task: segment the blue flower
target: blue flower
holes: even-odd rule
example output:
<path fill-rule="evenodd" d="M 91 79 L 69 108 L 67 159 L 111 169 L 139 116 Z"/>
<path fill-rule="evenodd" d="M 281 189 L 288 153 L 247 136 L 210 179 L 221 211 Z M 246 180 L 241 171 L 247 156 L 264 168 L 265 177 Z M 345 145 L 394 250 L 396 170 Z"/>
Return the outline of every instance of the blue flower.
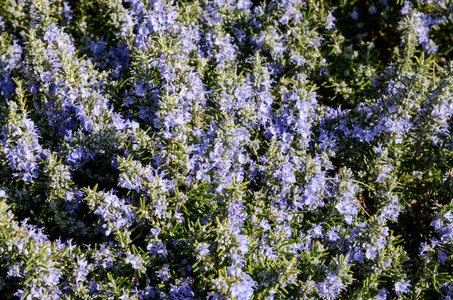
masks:
<path fill-rule="evenodd" d="M 162 259 L 166 257 L 168 253 L 167 248 L 164 243 L 160 240 L 156 240 L 152 239 L 154 240 L 150 240 L 147 246 L 147 250 L 149 250 L 151 255 L 161 257 Z"/>
<path fill-rule="evenodd" d="M 171 299 L 180 300 L 186 300 L 191 299 L 195 297 L 195 293 L 193 292 L 191 287 L 189 283 L 192 279 L 190 277 L 183 280 L 177 280 L 174 284 L 170 284 L 170 297 Z"/>
<path fill-rule="evenodd" d="M 13 175 L 22 179 L 23 181 L 30 182 L 39 175 L 39 162 L 42 152 L 42 148 L 39 142 L 39 133 L 33 122 L 27 118 L 27 113 L 24 112 L 21 116 L 17 111 L 17 103 L 9 102 L 9 118 L 1 133 L 5 140 L 0 140 L 0 145 L 3 145 L 3 152 L 5 155 L 9 166 L 15 171 Z"/>
<path fill-rule="evenodd" d="M 197 243 L 196 250 L 197 254 L 202 257 L 210 253 L 209 246 L 207 243 L 199 243 L 198 245 Z"/>
<path fill-rule="evenodd" d="M 357 7 L 354 7 L 352 13 L 351 11 L 350 15 L 353 20 L 357 20 L 359 18 L 359 14 L 357 10 Z"/>
<path fill-rule="evenodd" d="M 164 282 L 168 280 L 170 276 L 169 275 L 169 270 L 170 272 L 169 265 L 167 264 L 165 264 L 162 268 L 155 272 L 157 277 L 163 281 L 161 282 Z"/>
<path fill-rule="evenodd" d="M 240 268 L 233 266 L 227 267 L 228 275 L 240 279 L 229 287 L 229 291 L 234 299 L 241 300 L 248 300 L 252 297 L 254 289 L 257 284 L 248 274 L 242 272 Z"/>
<path fill-rule="evenodd" d="M 411 283 L 410 285 L 409 281 L 400 280 L 394 284 L 394 289 L 397 294 L 400 295 L 409 291 L 409 287 L 411 287 Z"/>
<path fill-rule="evenodd" d="M 84 257 L 78 256 L 77 257 L 77 268 L 75 272 L 76 272 L 76 278 L 75 278 L 77 283 L 85 280 L 89 272 L 87 268 L 88 267 L 88 263 Z"/>
<path fill-rule="evenodd" d="M 315 284 L 318 290 L 318 294 L 324 299 L 334 299 L 340 294 L 341 290 L 345 289 L 346 287 L 339 279 L 339 278 L 335 273 L 331 272 L 329 272 L 326 277 L 324 281 Z"/>
<path fill-rule="evenodd" d="M 377 251 L 376 247 L 372 246 L 373 245 L 368 245 L 366 251 L 365 255 L 367 259 L 372 259 L 376 257 Z"/>
<path fill-rule="evenodd" d="M 384 288 L 379 289 L 382 291 L 377 292 L 375 298 L 377 300 L 385 300 L 387 299 L 388 291 Z"/>
<path fill-rule="evenodd" d="M 326 20 L 326 26 L 325 28 L 330 30 L 331 29 L 335 27 L 335 23 L 336 19 L 332 14 L 333 10 L 329 10 L 328 13 Z"/>
<path fill-rule="evenodd" d="M 134 269 L 139 270 L 141 267 L 141 261 L 139 257 L 134 255 L 129 251 L 127 251 L 126 254 L 126 258 L 125 262 L 131 264 Z"/>

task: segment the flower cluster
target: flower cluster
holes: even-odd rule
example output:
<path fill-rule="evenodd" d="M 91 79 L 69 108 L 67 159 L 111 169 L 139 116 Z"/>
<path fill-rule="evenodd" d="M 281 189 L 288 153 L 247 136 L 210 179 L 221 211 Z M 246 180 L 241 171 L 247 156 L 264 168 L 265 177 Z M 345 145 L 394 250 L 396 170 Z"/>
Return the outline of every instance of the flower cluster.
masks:
<path fill-rule="evenodd" d="M 0 258 L 0 293 L 4 298 L 39 299 L 258 299 L 449 299 L 453 298 L 453 69 L 451 46 L 453 27 L 453 5 L 447 1 L 396 1 L 270 0 L 266 1 L 234 0 L 198 1 L 150 0 L 0 0 Z"/>

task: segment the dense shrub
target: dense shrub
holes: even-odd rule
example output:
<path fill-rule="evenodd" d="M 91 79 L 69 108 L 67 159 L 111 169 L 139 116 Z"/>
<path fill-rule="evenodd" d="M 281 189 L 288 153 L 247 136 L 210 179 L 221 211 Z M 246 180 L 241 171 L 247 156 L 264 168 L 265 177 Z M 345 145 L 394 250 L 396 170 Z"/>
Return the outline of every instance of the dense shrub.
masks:
<path fill-rule="evenodd" d="M 453 295 L 453 121 L 452 3 L 441 0 L 386 1 L 280 0 L 267 1 L 233 0 L 198 1 L 121 0 L 0 0 L 0 72 L 0 293 L 3 299 L 207 299 L 450 299 Z"/>

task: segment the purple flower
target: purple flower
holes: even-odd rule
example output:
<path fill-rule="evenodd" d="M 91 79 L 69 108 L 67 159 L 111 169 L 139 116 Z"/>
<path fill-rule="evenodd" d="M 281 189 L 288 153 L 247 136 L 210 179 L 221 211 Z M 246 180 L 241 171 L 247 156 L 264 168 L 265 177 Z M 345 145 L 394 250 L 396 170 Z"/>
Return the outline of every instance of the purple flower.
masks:
<path fill-rule="evenodd" d="M 232 61 L 235 59 L 237 46 L 232 43 L 231 35 L 227 34 L 223 37 L 219 37 L 215 38 L 214 43 L 219 49 L 215 56 L 218 63 L 224 63 L 228 61 Z"/>
<path fill-rule="evenodd" d="M 138 256 L 132 255 L 133 254 L 129 251 L 127 251 L 126 254 L 126 258 L 125 262 L 131 264 L 132 266 L 135 270 L 139 270 L 141 266 L 140 259 Z"/>
<path fill-rule="evenodd" d="M 129 199 L 120 199 L 114 194 L 112 189 L 109 193 L 104 193 L 104 200 L 97 203 L 91 203 L 92 207 L 96 206 L 94 213 L 100 216 L 104 222 L 103 227 L 107 229 L 105 233 L 108 237 L 112 230 L 131 226 L 136 212 L 129 207 Z"/>
<path fill-rule="evenodd" d="M 322 225 L 320 224 L 313 224 L 312 228 L 311 233 L 313 236 L 314 237 L 318 237 L 323 238 L 324 236 L 322 230 Z"/>
<path fill-rule="evenodd" d="M 376 296 L 375 297 L 376 300 L 386 300 L 387 298 L 388 291 L 384 288 L 382 288 L 381 291 L 377 292 Z"/>
<path fill-rule="evenodd" d="M 331 229 L 329 229 L 325 237 L 326 241 L 329 242 L 333 242 L 337 241 L 340 237 L 338 233 L 338 228 L 337 226 L 333 226 Z"/>
<path fill-rule="evenodd" d="M 71 8 L 67 2 L 63 2 L 63 12 L 65 16 L 65 18 L 69 21 L 73 19 L 72 12 L 71 13 Z"/>
<path fill-rule="evenodd" d="M 60 277 L 61 273 L 58 269 L 51 267 L 48 270 L 49 273 L 47 275 L 45 279 L 45 281 L 46 285 L 50 287 L 58 285 L 60 281 Z"/>
<path fill-rule="evenodd" d="M 231 266 L 227 268 L 228 275 L 240 279 L 233 283 L 229 288 L 231 295 L 234 299 L 241 300 L 248 300 L 252 297 L 254 289 L 257 284 L 251 277 L 251 276 L 245 273 L 239 268 L 235 266 Z"/>
<path fill-rule="evenodd" d="M 429 244 L 426 242 L 422 242 L 419 247 L 419 252 L 422 257 L 425 257 L 426 255 L 426 253 L 430 253 L 431 252 Z"/>
<path fill-rule="evenodd" d="M 249 0 L 240 0 L 238 1 L 236 6 L 238 10 L 242 10 L 249 9 L 252 7 L 252 2 Z"/>
<path fill-rule="evenodd" d="M 329 272 L 326 277 L 324 281 L 315 284 L 318 290 L 319 295 L 324 299 L 334 299 L 341 291 L 342 290 L 346 288 L 346 286 L 340 281 L 338 276 L 334 273 L 333 272 Z"/>
<path fill-rule="evenodd" d="M 156 277 L 160 278 L 163 282 L 167 281 L 168 280 L 170 276 L 169 275 L 169 270 L 170 272 L 169 265 L 167 264 L 165 264 L 162 268 L 155 272 L 156 273 Z"/>
<path fill-rule="evenodd" d="M 373 15 L 377 13 L 377 8 L 374 2 L 372 2 L 369 8 L 369 12 L 372 16 Z"/>
<path fill-rule="evenodd" d="M 448 281 L 443 283 L 439 286 L 440 290 L 444 295 L 444 299 L 451 299 L 452 296 L 453 298 L 453 283 L 452 281 Z"/>
<path fill-rule="evenodd" d="M 373 245 L 368 245 L 366 251 L 365 255 L 367 259 L 371 259 L 376 257 L 377 251 L 376 247 L 372 246 Z"/>
<path fill-rule="evenodd" d="M 7 273 L 7 277 L 24 277 L 21 274 L 20 265 L 18 264 L 12 264 L 7 266 L 8 270 Z"/>
<path fill-rule="evenodd" d="M 407 281 L 400 280 L 394 284 L 394 289 L 397 294 L 400 295 L 409 291 L 409 287 L 411 287 L 411 284 Z"/>
<path fill-rule="evenodd" d="M 403 5 L 400 11 L 403 16 L 405 16 L 409 15 L 411 9 L 411 5 L 409 1 L 406 1 Z"/>
<path fill-rule="evenodd" d="M 437 255 L 438 253 L 437 257 L 437 261 L 441 264 L 444 265 L 445 263 L 448 259 L 447 253 L 442 249 L 439 249 Z"/>
<path fill-rule="evenodd" d="M 147 250 L 149 250 L 152 256 L 158 256 L 162 258 L 165 258 L 167 255 L 168 254 L 167 249 L 164 243 L 160 240 L 150 240 L 147 246 Z"/>
<path fill-rule="evenodd" d="M 207 243 L 201 243 L 196 246 L 196 252 L 202 257 L 210 253 L 209 246 Z"/>
<path fill-rule="evenodd" d="M 352 13 L 351 11 L 350 15 L 353 20 L 357 20 L 359 18 L 359 14 L 357 10 L 357 7 L 354 7 Z"/>
<path fill-rule="evenodd" d="M 185 300 L 192 299 L 195 295 L 190 286 L 189 283 L 191 281 L 190 277 L 182 281 L 180 280 L 176 280 L 175 284 L 170 284 L 170 297 L 171 299 L 180 300 Z"/>
<path fill-rule="evenodd" d="M 84 257 L 81 257 L 77 256 L 77 262 L 76 281 L 77 283 L 85 280 L 89 272 L 87 268 L 88 267 L 88 263 Z"/>
<path fill-rule="evenodd" d="M 323 204 L 320 199 L 324 192 L 326 179 L 324 175 L 324 172 L 320 172 L 311 178 L 302 196 L 301 203 L 303 205 L 311 206 L 313 205 L 322 206 Z"/>
<path fill-rule="evenodd" d="M 386 165 L 379 166 L 379 171 L 380 169 L 379 175 L 378 173 L 376 181 L 379 182 L 383 183 L 385 179 L 386 179 L 389 177 L 389 173 L 392 171 L 393 167 L 391 164 L 384 164 Z"/>
<path fill-rule="evenodd" d="M 332 14 L 333 10 L 329 10 L 328 13 L 327 17 L 326 18 L 326 26 L 325 28 L 330 30 L 331 29 L 335 27 L 335 23 L 336 19 Z"/>
<path fill-rule="evenodd" d="M 27 113 L 23 112 L 21 115 L 17 110 L 17 103 L 9 102 L 10 119 L 7 120 L 7 124 L 3 126 L 1 134 L 4 138 L 0 140 L 0 146 L 3 146 L 3 154 L 5 154 L 8 164 L 14 171 L 13 175 L 27 182 L 30 182 L 39 175 L 39 160 L 42 152 L 42 148 L 39 142 L 39 133 L 33 122 L 27 117 Z"/>
<path fill-rule="evenodd" d="M 441 238 L 441 241 L 445 241 L 444 242 L 448 241 L 453 238 L 453 227 L 452 216 L 451 211 L 447 211 L 443 216 L 439 216 L 438 217 L 437 212 L 433 221 L 431 221 L 430 225 L 434 227 L 436 231 L 440 234 Z"/>
<path fill-rule="evenodd" d="M 264 217 L 260 222 L 259 224 L 261 228 L 262 228 L 266 231 L 270 229 L 271 228 L 268 222 Z"/>
<path fill-rule="evenodd" d="M 152 228 L 150 231 L 152 235 L 157 237 L 160 233 L 161 232 L 161 228 Z"/>

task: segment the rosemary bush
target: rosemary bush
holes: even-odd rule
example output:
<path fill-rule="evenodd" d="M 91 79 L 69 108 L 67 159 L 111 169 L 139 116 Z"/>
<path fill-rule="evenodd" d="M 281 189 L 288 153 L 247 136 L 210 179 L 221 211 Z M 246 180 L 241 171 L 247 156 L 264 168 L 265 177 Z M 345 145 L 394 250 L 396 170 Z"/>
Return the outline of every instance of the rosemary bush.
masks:
<path fill-rule="evenodd" d="M 340 0 L 217 0 L 213 1 L 131 0 L 0 0 L 0 293 L 3 299 L 275 299 L 452 299 L 453 295 L 453 74 L 453 5 L 447 0 Z"/>

